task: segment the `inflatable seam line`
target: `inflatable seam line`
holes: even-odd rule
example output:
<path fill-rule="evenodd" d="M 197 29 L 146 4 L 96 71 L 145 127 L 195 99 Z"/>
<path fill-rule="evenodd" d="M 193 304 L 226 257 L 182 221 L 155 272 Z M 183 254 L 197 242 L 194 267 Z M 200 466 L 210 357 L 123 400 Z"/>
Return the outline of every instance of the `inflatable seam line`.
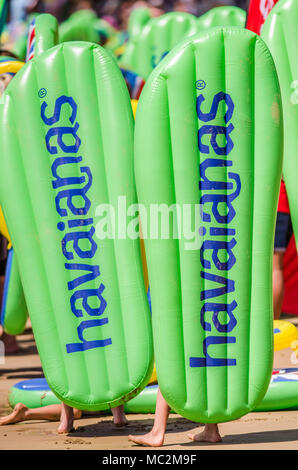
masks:
<path fill-rule="evenodd" d="M 171 121 L 170 105 L 169 96 L 169 92 L 168 88 L 167 81 L 165 81 L 168 115 L 167 123 L 169 140 L 169 152 L 171 161 L 172 185 L 174 193 L 174 205 L 177 201 L 176 192 L 176 187 L 174 167 L 173 152 L 173 147 L 172 143 L 173 141 Z M 178 268 L 180 300 L 180 319 L 182 343 L 182 347 L 181 356 L 185 357 L 184 341 L 183 340 L 184 336 L 184 332 L 183 315 L 182 316 L 183 308 L 183 293 L 182 288 L 181 265 L 181 257 L 180 242 L 177 238 L 176 243 L 178 254 Z M 185 387 L 184 390 L 187 402 L 187 391 L 186 370 L 187 364 L 184 360 L 184 366 L 183 370 Z"/>
<path fill-rule="evenodd" d="M 169 101 L 168 96 L 168 88 L 167 84 L 168 76 L 164 73 L 158 73 L 154 72 L 154 76 L 152 78 L 151 82 L 152 88 L 155 88 L 155 83 L 159 83 L 160 87 L 160 82 L 164 82 L 163 85 L 165 87 L 167 99 L 168 114 L 167 125 L 168 129 L 169 143 L 171 159 L 171 170 L 173 180 L 172 185 L 174 191 L 176 195 L 175 186 L 175 181 L 173 175 L 173 162 L 172 143 L 172 139 L 170 123 Z M 181 280 L 180 257 L 179 240 L 177 240 L 176 245 L 178 246 L 179 260 L 179 277 L 180 281 L 179 285 L 180 299 L 180 313 L 181 333 L 182 338 L 183 336 L 183 318 L 181 314 L 182 308 L 182 301 Z M 186 400 L 187 402 L 187 384 L 185 379 L 185 391 Z M 184 362 L 184 366 L 183 371 L 186 380 L 186 365 Z M 174 402 L 176 398 L 170 393 L 168 393 L 168 397 L 172 398 Z M 186 45 L 184 49 L 186 49 L 188 45 Z M 183 357 L 184 355 L 184 348 L 183 350 Z M 175 197 L 176 202 L 176 196 Z"/>
<path fill-rule="evenodd" d="M 106 167 L 106 154 L 104 146 L 105 139 L 102 133 L 102 120 L 100 102 L 98 94 L 97 82 L 97 78 L 93 73 L 93 78 L 96 84 L 95 88 L 96 98 L 98 105 L 98 119 L 99 121 L 98 132 L 101 137 L 102 147 L 102 157 L 103 165 L 105 170 L 103 176 L 104 184 L 106 187 L 108 197 L 108 201 L 110 202 L 110 198 L 108 181 Z M 107 362 L 105 359 L 104 363 L 105 365 L 106 375 L 108 382 L 108 387 L 110 390 L 110 381 L 109 370 L 107 367 Z M 116 262 L 115 263 L 116 274 L 117 284 L 116 288 L 120 298 L 120 296 L 119 279 Z M 115 242 L 113 239 L 112 247 L 113 245 L 112 251 L 112 255 L 115 261 L 116 261 L 115 250 Z M 123 332 L 123 318 L 122 313 L 123 309 L 121 303 L 121 299 L 120 299 L 121 313 L 121 328 Z M 93 47 L 92 54 L 93 63 L 95 66 L 94 56 L 96 52 Z M 106 352 L 105 347 L 103 353 L 106 358 Z M 126 352 L 126 344 L 124 344 L 125 350 Z M 125 336 L 124 341 L 125 343 Z M 94 71 L 94 66 L 93 69 Z"/>
<path fill-rule="evenodd" d="M 247 392 L 247 407 L 249 402 L 250 388 L 250 377 L 252 369 L 251 366 L 250 350 L 252 338 L 252 304 L 253 266 L 253 258 L 251 255 L 250 260 L 250 275 L 249 280 L 250 284 L 249 289 L 250 294 L 249 299 L 249 308 L 250 314 L 248 317 L 248 335 L 247 342 L 248 346 L 247 350 L 248 354 L 248 372 L 246 388 Z M 254 228 L 255 224 L 253 223 L 254 219 L 255 207 L 255 160 L 256 157 L 255 152 L 256 143 L 255 142 L 256 137 L 255 132 L 255 128 L 253 128 L 252 136 L 251 138 L 253 142 L 251 146 L 253 154 L 253 156 L 251 159 L 251 170 L 252 174 L 251 183 L 252 184 L 251 191 L 251 215 L 250 213 L 251 220 L 250 224 L 252 228 L 251 238 L 250 243 L 250 253 L 253 253 L 254 241 L 255 240 L 254 233 L 255 232 Z M 257 43 L 257 36 L 255 35 L 251 44 L 252 48 L 251 59 L 252 63 L 251 78 L 250 76 L 251 84 L 251 90 L 255 90 L 255 86 L 256 82 L 255 77 L 256 69 L 255 58 Z M 255 120 L 256 113 L 255 92 L 253 95 L 253 99 L 251 99 L 251 114 Z"/>

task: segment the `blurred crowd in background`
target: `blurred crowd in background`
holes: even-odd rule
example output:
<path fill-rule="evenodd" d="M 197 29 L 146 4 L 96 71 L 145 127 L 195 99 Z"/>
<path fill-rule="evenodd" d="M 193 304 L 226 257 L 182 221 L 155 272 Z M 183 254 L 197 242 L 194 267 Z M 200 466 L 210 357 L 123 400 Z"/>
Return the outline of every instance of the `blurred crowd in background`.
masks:
<path fill-rule="evenodd" d="M 9 0 L 9 15 L 8 20 L 10 24 L 14 24 L 24 21 L 28 14 L 35 12 L 46 13 L 51 13 L 61 22 L 65 20 L 74 12 L 79 9 L 86 9 L 90 8 L 94 10 L 98 16 L 108 18 L 114 27 L 122 30 L 126 29 L 127 20 L 131 10 L 137 6 L 144 5 L 151 8 L 153 16 L 157 16 L 163 13 L 171 11 L 183 11 L 191 13 L 197 16 L 201 15 L 210 9 L 217 6 L 230 5 L 237 6 L 247 10 L 248 6 L 249 0 L 152 0 L 148 1 L 130 0 L 31 0 Z"/>

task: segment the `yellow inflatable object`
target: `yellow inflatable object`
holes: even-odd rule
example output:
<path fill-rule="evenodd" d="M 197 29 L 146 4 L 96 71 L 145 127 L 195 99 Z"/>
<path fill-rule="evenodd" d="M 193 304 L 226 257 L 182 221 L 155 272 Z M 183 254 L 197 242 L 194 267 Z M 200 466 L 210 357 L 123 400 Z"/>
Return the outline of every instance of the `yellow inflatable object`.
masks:
<path fill-rule="evenodd" d="M 148 384 L 149 385 L 157 383 L 157 381 L 156 368 L 154 364 L 154 369 L 152 375 Z"/>
<path fill-rule="evenodd" d="M 134 118 L 136 115 L 136 111 L 138 102 L 139 101 L 135 99 L 131 99 L 131 104 L 133 112 Z"/>
<path fill-rule="evenodd" d="M 17 61 L 6 61 L 0 63 L 0 74 L 7 73 L 16 73 L 23 67 L 24 63 L 25 62 Z"/>
<path fill-rule="evenodd" d="M 10 247 L 12 246 L 10 237 L 8 231 L 7 227 L 3 214 L 1 207 L 0 208 L 0 232 L 8 241 L 8 249 L 12 248 Z"/>
<path fill-rule="evenodd" d="M 297 330 L 295 326 L 291 323 L 287 321 L 281 320 L 274 320 L 274 351 L 278 351 L 285 348 L 290 347 L 293 341 L 297 340 Z"/>
<path fill-rule="evenodd" d="M 122 45 L 114 51 L 114 53 L 116 57 L 120 56 L 125 52 L 126 46 L 127 45 Z"/>

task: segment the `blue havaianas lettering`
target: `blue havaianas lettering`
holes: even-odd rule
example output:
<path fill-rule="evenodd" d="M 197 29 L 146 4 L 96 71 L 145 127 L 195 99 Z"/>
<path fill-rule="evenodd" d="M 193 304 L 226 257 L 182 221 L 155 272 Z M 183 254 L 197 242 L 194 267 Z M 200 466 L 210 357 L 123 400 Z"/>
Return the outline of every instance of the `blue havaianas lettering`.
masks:
<path fill-rule="evenodd" d="M 241 182 L 240 177 L 236 172 L 228 171 L 233 165 L 233 159 L 222 158 L 231 154 L 234 147 L 232 136 L 234 127 L 231 121 L 235 107 L 234 103 L 230 95 L 222 91 L 214 95 L 209 113 L 203 112 L 202 108 L 205 98 L 202 93 L 197 97 L 196 108 L 198 119 L 204 123 L 198 130 L 198 145 L 200 153 L 209 156 L 200 162 L 200 175 L 199 188 L 201 192 L 202 221 L 215 226 L 208 227 L 210 239 L 203 241 L 200 251 L 200 257 L 202 269 L 201 278 L 206 280 L 208 287 L 201 292 L 201 299 L 204 303 L 200 313 L 200 324 L 205 332 L 212 332 L 212 328 L 222 335 L 205 335 L 202 345 L 203 357 L 190 357 L 189 362 L 190 367 L 211 367 L 236 366 L 236 358 L 219 357 L 218 345 L 236 344 L 236 337 L 230 335 L 238 323 L 235 313 L 237 306 L 236 300 L 226 303 L 226 294 L 235 292 L 235 281 L 230 278 L 230 271 L 237 261 L 236 257 L 233 251 L 237 243 L 236 230 L 228 226 L 237 215 L 234 206 L 235 199 L 239 196 L 241 189 Z M 221 167 L 227 168 L 224 179 L 208 178 L 208 168 L 215 169 Z M 214 122 L 217 117 L 221 101 L 226 108 L 224 116 L 225 125 L 216 125 Z M 222 323 L 220 319 L 220 315 L 223 311 L 228 322 Z M 225 262 L 221 261 L 220 253 L 225 253 Z M 215 237 L 225 236 L 225 240 L 219 240 Z M 207 314 L 211 315 L 211 322 L 206 319 Z M 221 146 L 217 141 L 221 137 Z M 204 225 L 204 233 L 207 233 L 207 229 Z M 210 174 L 217 174 L 211 170 Z M 227 351 L 226 346 L 222 351 Z M 213 268 L 213 272 L 207 271 Z M 214 275 L 214 266 L 216 270 Z"/>
<path fill-rule="evenodd" d="M 41 106 L 41 117 L 43 121 L 49 128 L 46 133 L 45 138 L 46 147 L 51 157 L 56 156 L 51 166 L 53 179 L 52 186 L 55 191 L 55 206 L 60 218 L 66 218 L 57 223 L 57 229 L 61 232 L 69 230 L 63 237 L 61 241 L 61 250 L 67 261 L 74 260 L 73 264 L 65 262 L 64 268 L 74 273 L 79 270 L 80 274 L 66 285 L 69 291 L 74 291 L 70 297 L 70 309 L 76 318 L 83 318 L 77 329 L 77 341 L 66 345 L 67 354 L 112 345 L 112 338 L 98 339 L 98 328 L 102 329 L 104 325 L 108 324 L 108 318 L 95 318 L 103 315 L 107 306 L 104 294 L 105 287 L 100 281 L 98 288 L 91 288 L 85 285 L 101 276 L 99 266 L 91 263 L 98 248 L 97 244 L 93 238 L 95 231 L 92 218 L 87 217 L 91 207 L 91 202 L 87 194 L 92 185 L 92 174 L 90 168 L 82 165 L 83 157 L 77 154 L 81 145 L 81 140 L 78 134 L 80 124 L 76 121 L 78 105 L 73 98 L 62 95 L 56 99 L 52 116 L 46 114 L 48 105 L 44 101 Z M 97 299 L 98 307 L 91 306 L 89 302 L 92 298 Z M 94 340 L 86 339 L 86 332 L 91 330 Z M 80 172 L 81 176 L 71 175 L 74 165 L 76 165 L 75 175 Z M 63 111 L 63 125 L 59 123 Z M 65 121 L 69 121 L 70 125 L 65 125 Z M 60 176 L 65 172 L 69 176 Z M 83 263 L 78 262 L 82 259 Z"/>

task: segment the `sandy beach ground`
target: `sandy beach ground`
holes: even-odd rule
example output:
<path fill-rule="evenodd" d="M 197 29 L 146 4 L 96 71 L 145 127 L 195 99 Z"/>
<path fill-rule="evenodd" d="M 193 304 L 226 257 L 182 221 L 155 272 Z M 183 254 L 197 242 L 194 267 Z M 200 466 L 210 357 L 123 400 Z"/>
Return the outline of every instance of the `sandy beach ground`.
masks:
<path fill-rule="evenodd" d="M 114 426 L 111 416 L 98 416 L 86 417 L 75 421 L 75 432 L 67 435 L 59 435 L 57 432 L 58 422 L 30 421 L 0 427 L 0 450 L 134 450 L 145 449 L 135 445 L 127 439 L 129 434 L 142 434 L 149 431 L 153 423 L 154 414 L 143 415 L 127 415 L 129 425 L 124 428 L 118 428 Z M 292 411 L 258 412 L 249 414 L 236 421 L 220 424 L 219 428 L 224 440 L 219 444 L 199 444 L 191 442 L 186 435 L 191 431 L 204 429 L 196 423 L 191 422 L 178 415 L 170 414 L 163 450 L 189 451 L 196 450 L 285 450 L 289 449 L 298 450 L 298 411 Z M 11 410 L 8 401 L 8 392 L 11 386 L 22 380 L 33 378 L 38 378 L 43 376 L 41 365 L 30 326 L 17 338 L 21 349 L 17 354 L 5 356 L 5 364 L 0 364 L 0 416 L 6 416 Z M 289 348 L 275 353 L 274 368 L 297 367 L 292 361 L 292 350 Z M 289 316 L 282 318 L 290 321 L 298 327 L 298 318 Z"/>

